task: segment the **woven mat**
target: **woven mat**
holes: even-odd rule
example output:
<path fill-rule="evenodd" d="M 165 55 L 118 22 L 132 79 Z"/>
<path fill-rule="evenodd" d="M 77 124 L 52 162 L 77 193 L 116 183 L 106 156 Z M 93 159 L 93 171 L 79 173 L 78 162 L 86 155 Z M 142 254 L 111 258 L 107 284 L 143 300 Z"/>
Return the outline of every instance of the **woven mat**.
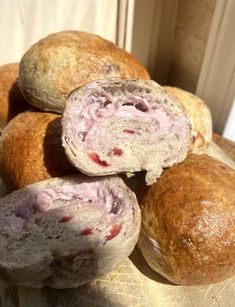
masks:
<path fill-rule="evenodd" d="M 214 133 L 213 136 L 213 140 L 228 156 L 235 161 L 235 142 L 229 140 L 224 138 L 218 134 L 216 133 Z"/>

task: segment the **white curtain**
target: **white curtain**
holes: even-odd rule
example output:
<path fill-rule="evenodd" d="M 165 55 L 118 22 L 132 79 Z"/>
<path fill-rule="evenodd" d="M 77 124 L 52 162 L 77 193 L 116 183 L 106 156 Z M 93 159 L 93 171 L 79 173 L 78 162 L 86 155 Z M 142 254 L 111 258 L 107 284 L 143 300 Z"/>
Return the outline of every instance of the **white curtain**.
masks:
<path fill-rule="evenodd" d="M 231 110 L 229 114 L 228 120 L 227 120 L 223 134 L 224 137 L 229 139 L 233 141 L 235 141 L 235 97 L 234 97 L 232 106 Z"/>
<path fill-rule="evenodd" d="M 0 0 L 0 36 L 1 40 L 0 55 L 0 65 L 11 62 L 19 61 L 24 53 L 31 45 L 47 35 L 51 33 L 70 29 L 90 32 L 98 34 L 116 43 L 117 22 L 118 14 L 118 0 Z"/>

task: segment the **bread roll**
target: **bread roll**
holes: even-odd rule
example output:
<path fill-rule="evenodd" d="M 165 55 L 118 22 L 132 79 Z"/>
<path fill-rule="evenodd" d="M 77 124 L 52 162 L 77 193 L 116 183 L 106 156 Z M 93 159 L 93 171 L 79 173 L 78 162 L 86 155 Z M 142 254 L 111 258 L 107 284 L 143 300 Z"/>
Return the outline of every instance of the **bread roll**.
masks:
<path fill-rule="evenodd" d="M 20 91 L 18 84 L 19 68 L 19 63 L 10 63 L 0 67 L 0 136 L 3 129 L 9 120 L 17 114 L 30 108 L 30 106 L 26 102 L 23 96 Z"/>
<path fill-rule="evenodd" d="M 0 214 L 0 277 L 12 285 L 32 287 L 41 287 L 45 285 L 54 288 L 68 288 L 75 287 L 95 279 L 111 271 L 130 255 L 137 241 L 140 228 L 140 210 L 135 195 L 131 192 L 120 178 L 111 177 L 99 179 L 72 177 L 55 178 L 31 185 L 12 193 L 1 199 Z"/>
<path fill-rule="evenodd" d="M 22 58 L 20 65 L 20 85 L 23 93 L 28 102 L 37 107 L 43 110 L 63 113 L 64 105 L 69 93 L 74 89 L 91 81 L 107 77 L 118 77 L 140 79 L 149 79 L 148 71 L 130 54 L 114 45 L 114 44 L 96 35 L 88 33 L 75 31 L 65 31 L 52 34 L 42 39 L 31 47 Z"/>
<path fill-rule="evenodd" d="M 202 153 L 207 145 L 212 139 L 212 120 L 209 108 L 208 107 L 203 100 L 189 92 L 188 92 L 176 87 L 165 86 L 168 92 L 169 92 L 177 98 L 180 103 L 184 106 L 192 127 L 192 142 L 191 151 L 194 153 Z"/>
<path fill-rule="evenodd" d="M 72 163 L 82 172 L 91 176 L 112 174 L 124 172 L 133 172 L 147 170 L 146 181 L 150 185 L 160 176 L 163 169 L 183 160 L 187 155 L 190 138 L 190 129 L 189 122 L 181 105 L 169 96 L 162 87 L 153 81 L 146 81 L 114 78 L 94 81 L 72 92 L 66 104 L 62 122 L 63 129 L 62 138 L 66 153 Z"/>
<path fill-rule="evenodd" d="M 219 161 L 205 155 L 190 155 L 185 161 L 165 171 L 157 184 L 152 185 L 145 194 L 141 204 L 142 214 L 142 228 L 138 244 L 144 257 L 151 268 L 174 283 L 184 285 L 198 285 L 214 283 L 225 280 L 235 274 L 235 171 Z"/>
<path fill-rule="evenodd" d="M 69 163 L 62 147 L 61 134 L 61 116 L 50 113 L 44 113 L 33 110 L 19 114 L 13 119 L 11 121 L 4 130 L 0 144 L 0 164 L 3 178 L 10 189 L 13 190 L 19 189 L 29 184 L 44 180 L 52 177 L 68 175 L 77 173 L 77 170 Z"/>

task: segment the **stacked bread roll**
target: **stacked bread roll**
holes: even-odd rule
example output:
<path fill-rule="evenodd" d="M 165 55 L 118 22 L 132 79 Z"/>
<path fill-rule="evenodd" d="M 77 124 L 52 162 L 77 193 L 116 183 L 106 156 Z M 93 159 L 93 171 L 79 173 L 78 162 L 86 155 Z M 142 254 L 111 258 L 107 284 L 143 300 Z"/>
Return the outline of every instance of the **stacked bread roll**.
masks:
<path fill-rule="evenodd" d="M 203 153 L 204 150 L 207 144 L 211 141 L 212 137 L 212 122 L 211 115 L 209 109 L 205 103 L 198 97 L 188 92 L 178 88 L 169 86 L 165 86 L 168 92 L 175 96 L 181 103 L 184 107 L 190 119 L 192 131 L 192 138 L 191 151 L 194 153 Z"/>
<path fill-rule="evenodd" d="M 30 105 L 26 103 L 25 99 L 21 93 L 18 82 L 19 70 L 19 63 L 10 63 L 0 67 L 0 134 L 6 125 L 9 121 L 11 119 L 19 113 L 24 111 L 30 108 Z"/>
<path fill-rule="evenodd" d="M 152 268 L 175 283 L 190 285 L 216 282 L 232 276 L 235 270 L 234 194 L 231 187 L 235 176 L 235 171 L 220 163 L 205 156 L 188 155 L 189 151 L 200 154 L 211 140 L 212 128 L 210 113 L 204 102 L 195 96 L 180 90 L 162 87 L 149 79 L 149 73 L 133 56 L 101 37 L 87 33 L 75 31 L 66 31 L 50 35 L 32 46 L 25 54 L 20 62 L 19 85 L 25 99 L 33 108 L 13 118 L 3 131 L 0 143 L 0 159 L 1 173 L 7 185 L 13 192 L 0 200 L 0 277 L 11 284 L 32 287 L 48 286 L 54 288 L 77 287 L 109 272 L 129 256 L 137 242 L 146 260 Z M 140 209 L 135 194 L 121 179 L 122 173 L 132 173 L 145 171 L 145 181 L 137 182 L 137 194 L 140 204 Z M 216 186 L 215 181 L 221 186 L 219 191 Z"/>
<path fill-rule="evenodd" d="M 221 281 L 234 275 L 235 271 L 235 203 L 235 194 L 234 190 L 235 178 L 235 171 L 219 161 L 205 155 L 196 155 L 192 154 L 183 162 L 165 171 L 160 180 L 145 191 L 140 203 L 142 211 L 142 228 L 138 244 L 144 256 L 150 267 L 174 283 L 188 285 L 210 284 Z"/>

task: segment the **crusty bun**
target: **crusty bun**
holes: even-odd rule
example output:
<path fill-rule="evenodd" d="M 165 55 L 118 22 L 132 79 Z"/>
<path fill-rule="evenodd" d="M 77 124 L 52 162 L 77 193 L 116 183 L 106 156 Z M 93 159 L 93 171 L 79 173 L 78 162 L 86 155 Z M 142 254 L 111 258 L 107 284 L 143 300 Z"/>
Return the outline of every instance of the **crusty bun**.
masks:
<path fill-rule="evenodd" d="M 168 92 L 175 96 L 184 107 L 186 111 L 190 121 L 192 128 L 192 144 L 191 151 L 194 153 L 199 153 L 203 152 L 206 146 L 212 139 L 212 120 L 209 108 L 205 103 L 205 102 L 195 95 L 191 93 L 176 87 L 165 86 Z"/>
<path fill-rule="evenodd" d="M 92 82 L 72 92 L 67 101 L 62 121 L 63 132 L 62 137 L 66 153 L 72 163 L 82 172 L 91 176 L 146 170 L 146 182 L 151 185 L 161 174 L 163 169 L 181 161 L 186 158 L 190 141 L 190 125 L 183 108 L 178 102 L 168 95 L 165 89 L 153 81 L 112 78 Z"/>
<path fill-rule="evenodd" d="M 1 199 L 0 214 L 0 274 L 1 278 L 11 284 L 32 287 L 41 287 L 45 285 L 55 288 L 67 288 L 76 287 L 108 273 L 130 255 L 138 239 L 140 227 L 140 210 L 135 196 L 120 178 L 112 177 L 97 179 L 83 178 L 74 176 L 59 178 L 55 178 L 31 185 L 10 194 Z"/>
<path fill-rule="evenodd" d="M 25 98 L 33 105 L 43 110 L 63 113 L 64 105 L 69 93 L 74 89 L 91 81 L 107 77 L 118 77 L 140 79 L 149 79 L 148 71 L 130 54 L 114 45 L 113 43 L 93 34 L 75 31 L 65 31 L 52 34 L 42 39 L 30 48 L 23 57 L 20 64 L 20 85 Z"/>
<path fill-rule="evenodd" d="M 61 143 L 61 116 L 49 113 L 38 112 L 34 110 L 22 113 L 17 116 L 8 124 L 3 133 L 0 142 L 0 164 L 3 178 L 10 189 L 19 189 L 29 184 L 53 177 L 73 174 L 78 172 L 68 161 Z"/>
<path fill-rule="evenodd" d="M 19 63 L 10 63 L 0 67 L 0 134 L 5 126 L 9 120 L 17 114 L 26 110 L 30 108 L 30 107 L 25 100 L 22 94 L 18 85 L 19 67 Z"/>
<path fill-rule="evenodd" d="M 185 161 L 164 172 L 158 183 L 151 186 L 145 194 L 141 204 L 142 214 L 142 228 L 138 244 L 143 255 L 150 267 L 174 283 L 185 285 L 198 285 L 214 283 L 227 279 L 235 274 L 235 171 L 219 161 L 205 155 L 190 155 Z"/>

